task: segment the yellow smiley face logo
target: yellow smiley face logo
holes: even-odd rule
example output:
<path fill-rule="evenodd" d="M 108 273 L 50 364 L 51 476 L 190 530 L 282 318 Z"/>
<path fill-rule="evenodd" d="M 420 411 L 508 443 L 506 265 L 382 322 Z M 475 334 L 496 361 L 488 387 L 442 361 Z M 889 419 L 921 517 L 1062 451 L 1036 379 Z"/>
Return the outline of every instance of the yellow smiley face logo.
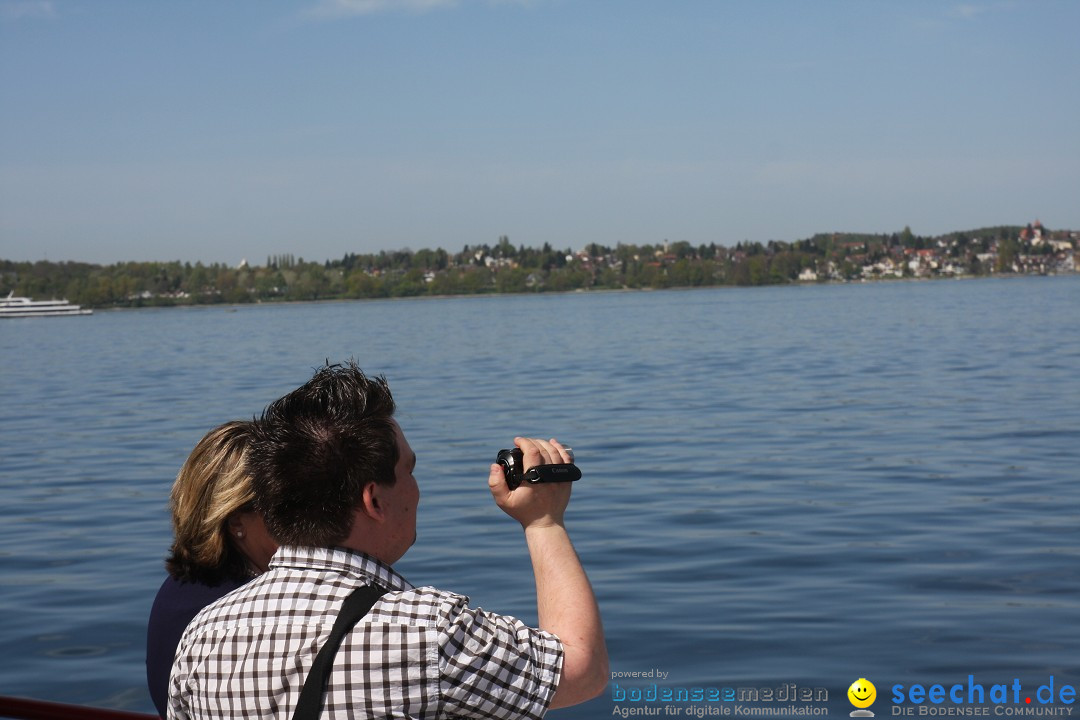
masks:
<path fill-rule="evenodd" d="M 864 678 L 860 678 L 851 685 L 848 690 L 848 697 L 853 706 L 857 708 L 866 708 L 873 704 L 876 698 L 876 688 L 871 682 Z"/>

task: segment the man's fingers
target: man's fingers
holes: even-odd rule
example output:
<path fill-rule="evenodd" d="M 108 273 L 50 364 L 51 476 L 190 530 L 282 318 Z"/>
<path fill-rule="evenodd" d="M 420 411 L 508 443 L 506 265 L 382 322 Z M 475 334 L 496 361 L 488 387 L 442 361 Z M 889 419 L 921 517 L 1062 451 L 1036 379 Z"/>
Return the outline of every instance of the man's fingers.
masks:
<path fill-rule="evenodd" d="M 517 437 L 514 441 L 517 447 L 523 451 L 523 470 L 527 470 L 537 465 L 569 463 L 573 463 L 574 457 L 572 449 L 564 446 L 555 439 L 547 440 L 532 438 Z"/>
<path fill-rule="evenodd" d="M 558 451 L 560 459 L 559 462 L 566 463 L 573 463 L 574 459 L 574 455 L 572 449 L 561 444 L 554 437 L 548 442 Z"/>
<path fill-rule="evenodd" d="M 555 464 L 563 462 L 561 452 L 553 446 L 550 441 L 539 439 L 532 439 L 540 451 L 541 459 L 538 464 Z"/>
<path fill-rule="evenodd" d="M 536 440 L 531 438 L 517 437 L 514 441 L 517 447 L 522 450 L 523 456 L 523 471 L 537 465 L 546 464 L 541 447 L 537 444 Z"/>

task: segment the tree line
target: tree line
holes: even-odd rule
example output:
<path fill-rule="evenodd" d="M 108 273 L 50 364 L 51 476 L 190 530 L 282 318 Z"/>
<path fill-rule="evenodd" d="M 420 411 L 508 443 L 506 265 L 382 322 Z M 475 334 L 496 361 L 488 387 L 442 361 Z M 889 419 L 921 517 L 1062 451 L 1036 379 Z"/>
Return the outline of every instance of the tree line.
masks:
<path fill-rule="evenodd" d="M 262 266 L 167 262 L 128 262 L 104 265 L 75 262 L 19 262 L 0 260 L 0 292 L 41 299 L 63 298 L 88 307 L 113 307 L 417 296 L 568 291 L 582 289 L 626 289 L 778 284 L 794 282 L 806 268 L 821 273 L 826 266 L 840 279 L 858 278 L 861 267 L 888 257 L 903 258 L 912 251 L 930 248 L 961 264 L 973 275 L 1002 269 L 978 262 L 977 255 L 988 252 L 1019 253 L 1020 226 L 1002 226 L 929 238 L 915 235 L 910 230 L 889 234 L 824 233 L 797 242 L 739 243 L 730 248 L 714 243 L 694 245 L 688 242 L 608 246 L 592 243 L 580 251 L 553 248 L 548 242 L 538 249 L 512 244 L 506 235 L 495 243 L 466 246 L 456 254 L 440 248 L 347 254 L 340 259 L 314 263 L 289 254 L 269 255 Z"/>

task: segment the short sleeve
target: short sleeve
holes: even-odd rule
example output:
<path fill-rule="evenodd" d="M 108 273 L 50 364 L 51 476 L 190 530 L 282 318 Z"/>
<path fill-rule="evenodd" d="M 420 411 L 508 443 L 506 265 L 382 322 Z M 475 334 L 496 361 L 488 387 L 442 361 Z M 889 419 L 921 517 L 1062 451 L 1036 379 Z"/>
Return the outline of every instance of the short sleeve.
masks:
<path fill-rule="evenodd" d="M 518 619 L 467 607 L 467 598 L 458 596 L 458 602 L 445 608 L 439 639 L 440 685 L 443 716 L 504 719 L 531 718 L 538 720 L 546 713 L 559 682 L 563 659 L 563 646 L 554 634 L 529 627 Z"/>
<path fill-rule="evenodd" d="M 177 657 L 172 669 L 169 680 L 169 687 L 167 699 L 167 708 L 165 716 L 168 720 L 187 720 L 188 716 L 184 691 L 187 675 L 187 659 L 183 640 L 178 648 Z"/>

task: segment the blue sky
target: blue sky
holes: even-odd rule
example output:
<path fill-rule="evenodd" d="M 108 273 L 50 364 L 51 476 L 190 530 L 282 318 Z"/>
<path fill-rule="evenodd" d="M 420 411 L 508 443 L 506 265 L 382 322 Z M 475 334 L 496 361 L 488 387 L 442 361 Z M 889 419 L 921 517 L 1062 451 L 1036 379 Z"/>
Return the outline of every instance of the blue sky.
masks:
<path fill-rule="evenodd" d="M 580 248 L 586 244 L 795 240 L 830 231 L 937 233 L 1040 219 L 1047 227 L 1080 229 L 1080 1 L 988 2 L 712 0 L 218 0 L 162 2 L 114 0 L 0 0 L 0 258 L 20 260 L 264 262 L 268 254 L 287 253 L 321 262 L 352 252 L 494 243 L 504 234 L 517 244 Z"/>

